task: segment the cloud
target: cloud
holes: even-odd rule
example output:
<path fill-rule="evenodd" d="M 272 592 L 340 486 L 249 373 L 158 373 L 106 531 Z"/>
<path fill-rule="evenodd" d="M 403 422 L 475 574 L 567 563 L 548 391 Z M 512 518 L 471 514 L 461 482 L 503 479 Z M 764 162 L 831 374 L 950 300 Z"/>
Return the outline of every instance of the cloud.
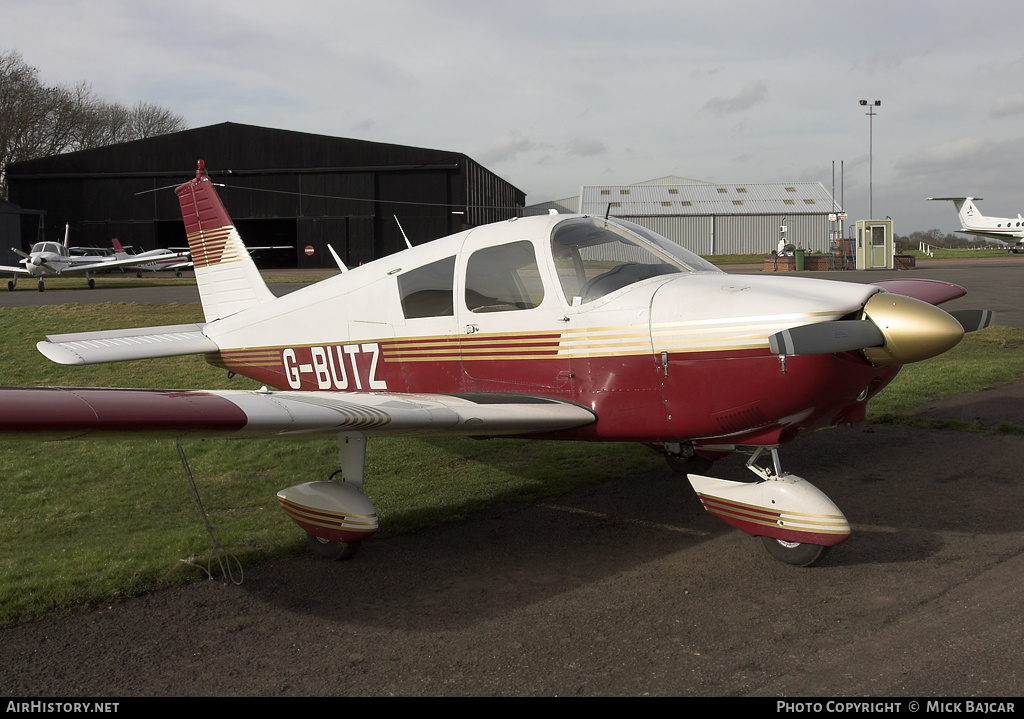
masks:
<path fill-rule="evenodd" d="M 577 157 L 590 157 L 602 155 L 608 150 L 607 146 L 603 141 L 593 138 L 575 138 L 569 144 L 567 151 L 570 156 Z"/>
<path fill-rule="evenodd" d="M 736 95 L 732 97 L 714 97 L 704 105 L 705 109 L 717 115 L 724 116 L 744 111 L 757 104 L 766 101 L 768 96 L 768 90 L 765 81 L 758 80 L 748 84 Z"/>
<path fill-rule="evenodd" d="M 539 147 L 518 130 L 510 130 L 501 138 L 493 142 L 478 153 L 477 161 L 485 166 L 514 160 L 519 153 L 524 153 Z"/>
<path fill-rule="evenodd" d="M 994 119 L 1015 115 L 1024 114 L 1024 93 L 1017 93 L 999 98 L 991 107 L 989 113 L 990 117 Z"/>
<path fill-rule="evenodd" d="M 945 143 L 925 147 L 905 155 L 896 161 L 895 166 L 899 177 L 926 177 L 948 172 L 962 174 L 981 168 L 993 168 L 1001 166 L 1016 166 L 1016 159 L 1019 155 L 1021 140 L 994 142 L 990 140 L 974 137 L 960 137 Z"/>

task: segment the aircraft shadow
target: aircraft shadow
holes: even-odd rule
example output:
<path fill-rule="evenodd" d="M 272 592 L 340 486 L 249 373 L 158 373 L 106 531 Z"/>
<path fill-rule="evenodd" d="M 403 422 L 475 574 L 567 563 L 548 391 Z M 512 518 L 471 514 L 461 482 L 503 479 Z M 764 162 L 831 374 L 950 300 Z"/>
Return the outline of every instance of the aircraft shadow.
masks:
<path fill-rule="evenodd" d="M 843 509 L 854 528 L 852 539 L 837 547 L 817 568 L 797 569 L 771 560 L 756 541 L 704 512 L 685 479 L 666 469 L 618 479 L 531 504 L 505 504 L 480 511 L 464 521 L 403 536 L 367 541 L 354 561 L 331 563 L 309 555 L 285 562 L 272 562 L 247 570 L 244 588 L 270 604 L 313 615 L 336 616 L 341 606 L 348 621 L 379 627 L 429 628 L 487 621 L 523 606 L 547 602 L 585 587 L 595 588 L 664 561 L 675 566 L 673 582 L 708 573 L 733 576 L 740 571 L 784 581 L 802 581 L 857 566 L 930 562 L 949 549 L 950 539 L 1024 532 L 1024 519 L 1017 510 L 1024 495 L 1010 458 L 1024 449 L 1024 438 L 969 434 L 939 430 L 871 425 L 818 432 L 782 449 L 783 467 L 812 481 Z M 716 463 L 711 475 L 749 482 L 750 475 L 739 456 Z"/>

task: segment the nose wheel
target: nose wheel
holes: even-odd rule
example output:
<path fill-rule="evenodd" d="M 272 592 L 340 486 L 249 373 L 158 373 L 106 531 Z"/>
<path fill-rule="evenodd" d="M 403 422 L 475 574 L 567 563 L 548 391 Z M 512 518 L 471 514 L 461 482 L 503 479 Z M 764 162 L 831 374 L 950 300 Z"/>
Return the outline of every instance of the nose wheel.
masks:
<path fill-rule="evenodd" d="M 353 558 L 356 554 L 361 544 L 361 540 L 349 542 L 339 542 L 329 540 L 307 533 L 307 541 L 313 552 L 320 556 L 333 561 L 344 561 Z"/>
<path fill-rule="evenodd" d="M 795 566 L 802 567 L 813 566 L 827 555 L 830 547 L 821 545 L 783 540 L 765 536 L 760 536 L 761 541 L 764 547 L 773 558 L 781 562 Z"/>

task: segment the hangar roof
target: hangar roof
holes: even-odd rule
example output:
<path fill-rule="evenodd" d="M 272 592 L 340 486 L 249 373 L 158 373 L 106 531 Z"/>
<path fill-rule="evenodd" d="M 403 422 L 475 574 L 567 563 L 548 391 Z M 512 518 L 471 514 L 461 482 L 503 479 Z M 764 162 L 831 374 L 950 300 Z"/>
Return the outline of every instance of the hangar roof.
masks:
<path fill-rule="evenodd" d="M 610 209 L 612 215 L 633 216 L 725 215 L 770 214 L 818 214 L 834 212 L 839 209 L 832 196 L 819 182 L 802 182 L 798 183 L 739 183 L 735 184 L 713 183 L 609 185 L 584 186 L 581 191 L 580 213 L 603 216 Z"/>

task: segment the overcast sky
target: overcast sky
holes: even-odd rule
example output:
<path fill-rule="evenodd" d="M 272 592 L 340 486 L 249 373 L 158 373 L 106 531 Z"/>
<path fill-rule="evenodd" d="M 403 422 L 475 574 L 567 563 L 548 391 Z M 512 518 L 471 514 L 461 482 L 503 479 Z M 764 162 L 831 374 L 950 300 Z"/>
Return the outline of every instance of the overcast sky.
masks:
<path fill-rule="evenodd" d="M 989 215 L 1015 216 L 1024 209 L 1020 164 L 1024 155 L 1024 3 L 1014 0 L 972 2 L 889 0 L 852 3 L 760 0 L 585 2 L 363 1 L 5 0 L 0 9 L 0 50 L 18 50 L 46 84 L 90 83 L 97 96 L 130 105 L 141 99 L 168 107 L 195 128 L 225 121 L 465 153 L 527 193 L 528 204 L 575 195 L 583 184 L 627 184 L 669 175 L 728 183 L 819 181 L 845 205 L 850 222 L 868 217 L 870 183 L 875 217 L 892 216 L 897 234 L 936 228 L 948 233 L 960 227 L 951 203 L 927 202 L 929 196 L 969 195 L 984 198 L 979 207 Z M 881 101 L 871 124 L 858 100 Z"/>

